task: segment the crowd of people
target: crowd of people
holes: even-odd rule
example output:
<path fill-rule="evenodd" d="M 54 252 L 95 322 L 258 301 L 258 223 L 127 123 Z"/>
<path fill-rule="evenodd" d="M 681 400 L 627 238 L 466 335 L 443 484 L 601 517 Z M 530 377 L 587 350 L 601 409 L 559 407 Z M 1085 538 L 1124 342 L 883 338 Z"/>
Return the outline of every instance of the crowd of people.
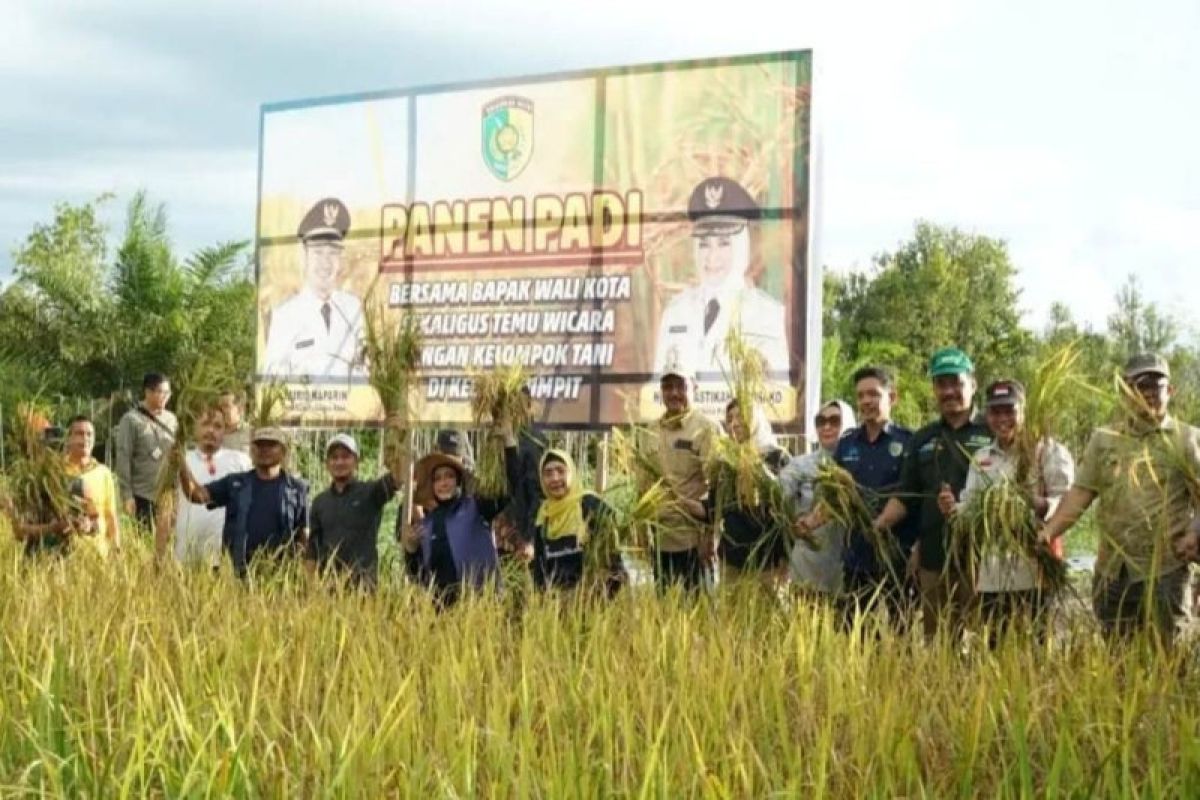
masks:
<path fill-rule="evenodd" d="M 1054 590 L 1042 560 L 1019 548 L 994 549 L 976 558 L 963 557 L 950 529 L 973 514 L 990 486 L 1003 479 L 1018 483 L 1041 551 L 1062 560 L 1064 535 L 1094 502 L 1100 543 L 1093 580 L 1093 611 L 1105 635 L 1116 640 L 1146 630 L 1170 643 L 1183 613 L 1189 563 L 1200 559 L 1200 431 L 1171 417 L 1170 365 L 1157 354 L 1137 354 L 1124 365 L 1119 416 L 1092 434 L 1077 465 L 1064 444 L 1046 437 L 1024 454 L 1026 390 L 1017 380 L 997 380 L 985 387 L 977 414 L 975 369 L 967 353 L 947 347 L 931 355 L 928 378 L 939 416 L 915 432 L 892 420 L 898 386 L 886 366 L 865 366 L 853 375 L 853 404 L 836 398 L 823 404 L 812 421 L 815 451 L 793 456 L 780 446 L 762 409 L 744 412 L 732 401 L 723 421 L 712 420 L 691 404 L 696 377 L 679 364 L 666 363 L 659 375 L 663 412 L 649 432 L 665 498 L 656 513 L 649 569 L 656 584 L 697 592 L 720 583 L 753 582 L 778 595 L 785 589 L 832 604 L 840 624 L 851 630 L 863 614 L 878 612 L 900 631 L 919 621 L 926 636 L 979 624 L 991 636 L 1019 628 L 1041 637 Z M 86 416 L 70 420 L 61 444 L 65 468 L 83 510 L 65 519 L 49 518 L 45 509 L 7 508 L 15 535 L 31 556 L 86 548 L 105 556 L 122 546 L 121 510 L 137 529 L 153 531 L 158 556 L 211 570 L 227 559 L 241 577 L 258 561 L 299 556 L 306 565 L 369 591 L 378 584 L 380 532 L 385 506 L 402 493 L 411 471 L 397 463 L 375 480 L 359 478 L 361 449 L 352 434 L 331 435 L 324 449 L 328 484 L 311 499 L 309 484 L 288 469 L 289 435 L 277 426 L 248 429 L 237 392 L 229 392 L 199 419 L 177 474 L 175 503 L 158 502 L 179 424 L 168 407 L 172 387 L 166 375 L 146 375 L 142 400 L 117 425 L 112 470 L 94 459 L 95 428 Z M 464 593 L 497 585 L 505 557 L 527 566 L 536 588 L 569 593 L 591 585 L 610 597 L 630 581 L 619 551 L 589 562 L 588 555 L 616 516 L 604 499 L 586 487 L 569 453 L 547 447 L 542 432 L 498 424 L 484 434 L 503 447 L 507 497 L 482 497 L 476 492 L 470 439 L 460 430 L 440 430 L 435 448 L 412 466 L 412 509 L 398 515 L 395 531 L 409 579 L 429 588 L 438 607 L 450 606 Z M 779 509 L 715 502 L 723 483 L 738 476 L 712 467 L 721 436 L 754 450 L 763 476 L 776 483 L 786 503 L 785 535 L 779 535 Z M 820 475 L 833 464 L 849 475 L 871 522 L 858 524 L 832 516 Z"/>

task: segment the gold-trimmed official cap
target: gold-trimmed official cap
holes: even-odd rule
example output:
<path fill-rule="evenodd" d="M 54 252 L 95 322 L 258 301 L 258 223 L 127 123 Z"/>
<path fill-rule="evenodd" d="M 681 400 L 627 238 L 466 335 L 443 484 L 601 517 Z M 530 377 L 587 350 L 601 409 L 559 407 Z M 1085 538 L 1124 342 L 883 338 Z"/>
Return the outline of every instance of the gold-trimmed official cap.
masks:
<path fill-rule="evenodd" d="M 737 182 L 729 178 L 717 176 L 705 179 L 694 188 L 688 203 L 688 217 L 694 226 L 693 236 L 738 233 L 749 221 L 760 219 L 761 214 L 760 208 L 748 191 Z"/>
<path fill-rule="evenodd" d="M 344 203 L 336 198 L 325 198 L 320 200 L 305 214 L 298 228 L 297 235 L 302 242 L 319 241 L 340 242 L 344 240 L 350 227 L 350 219 L 348 210 Z"/>

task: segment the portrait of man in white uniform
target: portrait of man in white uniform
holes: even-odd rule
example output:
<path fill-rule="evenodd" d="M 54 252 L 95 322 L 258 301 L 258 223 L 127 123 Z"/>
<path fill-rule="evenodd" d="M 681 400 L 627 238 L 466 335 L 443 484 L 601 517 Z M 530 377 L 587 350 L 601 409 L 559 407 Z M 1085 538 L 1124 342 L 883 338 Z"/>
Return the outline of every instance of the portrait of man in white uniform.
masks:
<path fill-rule="evenodd" d="M 659 325 L 653 370 L 658 375 L 672 353 L 693 365 L 701 380 L 721 380 L 725 338 L 735 321 L 747 343 L 758 349 L 773 377 L 784 378 L 791 365 L 784 303 L 747 282 L 747 275 L 751 262 L 750 226 L 760 218 L 760 208 L 747 191 L 737 182 L 722 176 L 702 180 L 692 192 L 687 214 L 692 225 L 693 258 L 697 271 L 697 283 L 677 293 L 665 306 Z"/>
<path fill-rule="evenodd" d="M 334 198 L 327 198 L 317 202 L 301 221 L 297 233 L 302 245 L 305 284 L 300 291 L 278 304 L 271 310 L 268 324 L 264 373 L 273 377 L 296 379 L 310 377 L 348 377 L 353 373 L 361 373 L 361 369 L 354 366 L 363 336 L 362 304 L 357 296 L 338 288 L 342 274 L 344 241 L 350 226 L 349 211 L 342 202 Z"/>

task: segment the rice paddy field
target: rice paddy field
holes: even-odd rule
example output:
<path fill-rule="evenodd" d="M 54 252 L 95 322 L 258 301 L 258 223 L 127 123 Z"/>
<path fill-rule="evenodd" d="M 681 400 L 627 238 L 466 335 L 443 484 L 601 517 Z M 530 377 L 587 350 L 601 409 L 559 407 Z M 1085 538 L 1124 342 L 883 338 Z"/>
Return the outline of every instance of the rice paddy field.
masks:
<path fill-rule="evenodd" d="M 893 634 L 869 620 L 855 634 L 837 632 L 831 612 L 818 602 L 773 600 L 755 586 L 729 587 L 698 601 L 636 587 L 611 602 L 554 598 L 479 598 L 438 616 L 423 593 L 391 575 L 375 596 L 345 595 L 296 573 L 266 576 L 249 588 L 228 577 L 156 568 L 147 546 L 132 541 L 120 558 L 29 562 L 4 530 L 0 536 L 0 795 L 96 797 L 851 797 L 1197 796 L 1200 791 L 1200 687 L 1190 642 L 1167 655 L 1143 644 L 1110 651 L 1081 614 L 1048 645 L 1010 638 L 995 652 Z"/>

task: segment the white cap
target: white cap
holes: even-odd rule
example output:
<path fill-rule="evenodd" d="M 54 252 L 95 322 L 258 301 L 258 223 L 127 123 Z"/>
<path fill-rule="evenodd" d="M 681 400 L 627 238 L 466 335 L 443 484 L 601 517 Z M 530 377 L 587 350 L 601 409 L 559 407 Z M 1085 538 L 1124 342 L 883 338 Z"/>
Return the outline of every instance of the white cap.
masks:
<path fill-rule="evenodd" d="M 340 446 L 345 448 L 351 452 L 355 457 L 360 457 L 360 452 L 356 441 L 350 434 L 344 433 L 338 433 L 329 440 L 326 446 L 326 455 L 334 446 Z"/>
<path fill-rule="evenodd" d="M 695 371 L 685 362 L 680 353 L 678 347 L 672 347 L 667 354 L 658 377 L 660 381 L 669 376 L 675 376 L 681 378 L 686 382 L 691 383 L 695 382 Z"/>

